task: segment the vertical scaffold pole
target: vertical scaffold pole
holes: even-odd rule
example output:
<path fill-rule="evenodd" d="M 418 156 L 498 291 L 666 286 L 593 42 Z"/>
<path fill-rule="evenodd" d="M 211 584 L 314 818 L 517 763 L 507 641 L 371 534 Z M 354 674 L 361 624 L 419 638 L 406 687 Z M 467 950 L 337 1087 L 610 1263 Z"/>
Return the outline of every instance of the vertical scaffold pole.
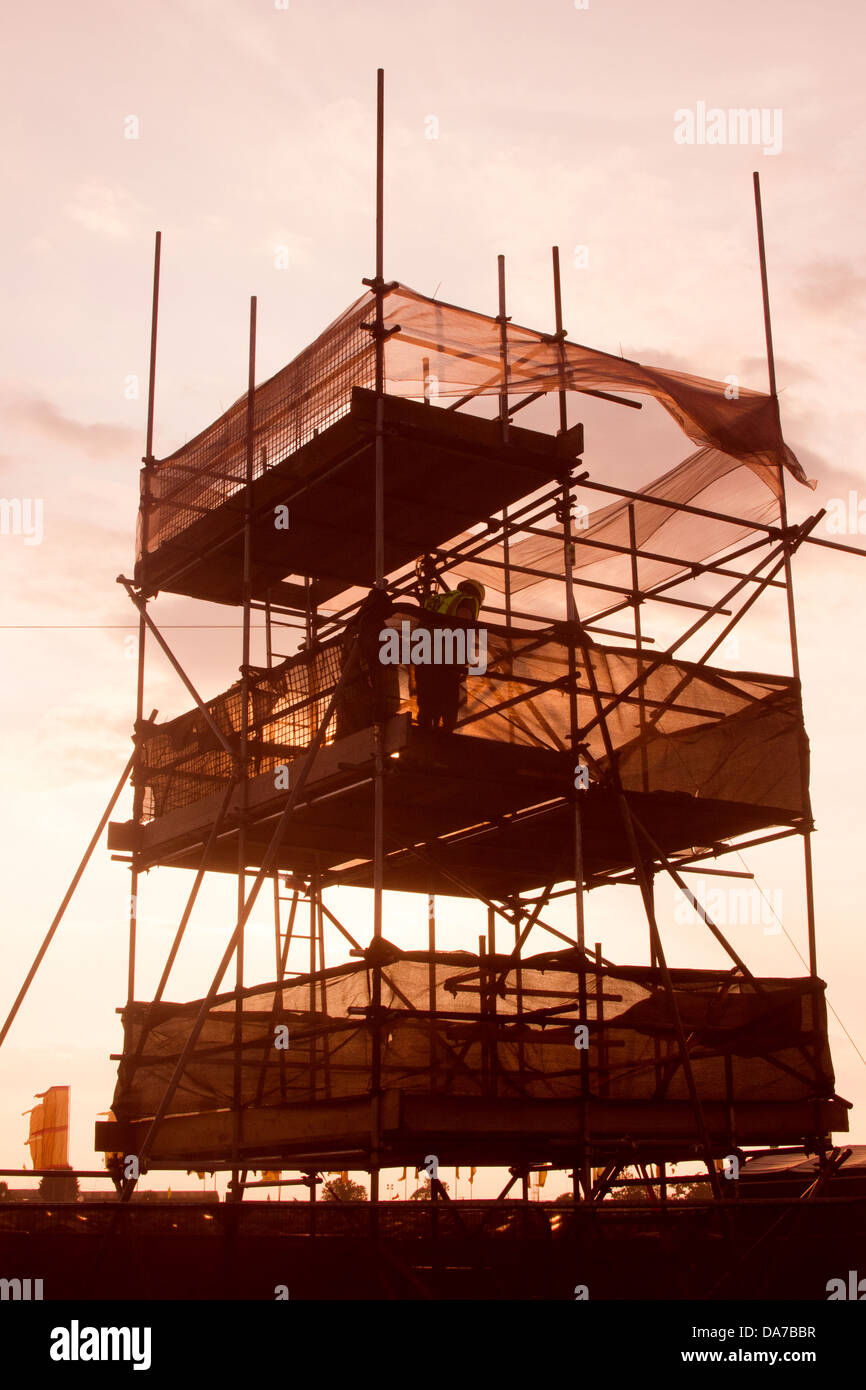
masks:
<path fill-rule="evenodd" d="M 577 743 L 579 727 L 577 697 L 576 627 L 578 616 L 573 583 L 574 547 L 571 519 L 572 497 L 570 481 L 563 479 L 561 501 L 563 536 L 563 555 L 566 597 L 566 615 L 569 628 L 568 661 L 569 718 L 571 747 L 575 760 L 574 832 L 574 862 L 577 941 L 581 950 L 585 949 L 585 930 L 583 892 L 583 860 L 581 816 L 578 792 L 577 767 Z M 563 377 L 564 371 L 562 344 L 565 334 L 562 321 L 562 309 L 559 248 L 553 246 L 552 251 L 556 333 Z M 566 391 L 562 388 L 559 393 L 560 432 L 564 433 L 568 427 Z"/>
<path fill-rule="evenodd" d="M 501 254 L 497 257 L 498 281 L 498 322 L 500 326 L 500 354 L 502 369 L 502 384 L 499 395 L 499 413 L 503 444 L 509 440 L 509 391 L 509 372 L 505 267 L 505 257 Z M 511 584 L 509 559 L 510 545 L 508 526 L 508 507 L 502 511 L 503 527 L 504 597 L 506 626 L 511 626 Z"/>
<path fill-rule="evenodd" d="M 282 950 L 281 929 L 280 886 L 279 871 L 275 870 L 273 877 L 274 936 L 275 952 L 275 980 L 281 983 L 282 977 L 281 970 Z"/>
<path fill-rule="evenodd" d="M 246 432 L 246 454 L 242 594 L 243 602 L 241 679 L 240 686 L 241 706 L 239 759 L 240 783 L 240 806 L 238 830 L 237 896 L 238 918 L 242 917 L 246 895 L 246 827 L 249 773 L 249 691 L 251 651 L 252 549 L 252 492 L 254 457 L 256 338 L 257 324 L 257 297 L 250 298 Z M 243 928 L 238 936 L 235 963 L 235 990 L 234 1064 L 233 1159 L 236 1163 L 242 1135 L 243 1086 L 242 1082 L 243 1034 L 244 936 Z M 232 1190 L 235 1200 L 242 1200 L 242 1184 L 236 1167 L 232 1173 Z"/>
<path fill-rule="evenodd" d="M 800 764 L 804 822 L 803 836 L 805 885 L 810 975 L 817 978 L 817 951 L 811 835 L 812 817 L 805 746 L 801 751 Z M 781 427 L 776 379 L 759 174 L 756 170 L 753 175 L 753 181 L 769 385 L 781 437 Z M 788 524 L 784 467 L 780 461 L 778 468 L 780 491 L 780 519 L 784 537 L 784 566 L 792 672 L 801 695 L 801 676 L 792 573 L 790 540 L 787 534 Z"/>
<path fill-rule="evenodd" d="M 316 971 L 318 923 L 319 915 L 319 894 L 320 888 L 318 871 L 314 869 L 310 874 L 308 891 L 309 897 L 309 994 L 310 1029 L 309 1065 L 310 1083 L 310 1102 L 315 1103 L 317 1091 L 317 1044 L 315 1016 L 316 1012 Z"/>
<path fill-rule="evenodd" d="M 640 740 L 641 756 L 641 783 L 644 793 L 649 791 L 648 767 L 646 745 L 646 703 L 643 679 L 642 640 L 642 628 L 640 612 L 641 597 L 639 586 L 639 571 L 635 506 L 633 501 L 628 503 L 629 542 L 632 590 L 631 597 L 633 609 L 634 637 L 636 655 L 637 675 L 640 680 L 638 688 Z M 650 929 L 650 955 L 653 968 L 658 964 L 653 933 Z M 649 890 L 653 892 L 654 878 L 651 866 L 645 862 L 645 869 Z M 662 1050 L 657 1039 L 654 1046 L 657 1057 Z"/>
<path fill-rule="evenodd" d="M 428 910 L 428 950 L 430 958 L 428 966 L 429 1051 L 430 1087 L 432 1092 L 436 1090 L 437 1047 L 436 1030 L 437 981 L 434 957 L 436 949 L 436 914 L 435 881 L 432 877 L 429 881 L 427 898 Z"/>
<path fill-rule="evenodd" d="M 146 451 L 144 456 L 140 507 L 141 513 L 141 553 L 142 575 L 146 566 L 150 501 L 150 478 L 153 461 L 153 445 L 156 363 L 161 252 L 161 231 L 157 230 L 155 234 L 146 434 Z M 146 648 L 146 620 L 142 611 L 139 615 L 137 685 L 135 727 L 134 731 L 136 755 L 134 765 L 133 822 L 136 827 L 141 825 L 144 799 L 144 787 L 140 772 L 139 744 L 141 739 L 144 703 Z M 132 855 L 130 886 L 127 1001 L 130 1006 L 134 999 L 136 966 L 139 871 L 138 867 L 139 851 L 135 848 Z"/>
<path fill-rule="evenodd" d="M 566 614 L 568 626 L 568 678 L 570 738 L 574 767 L 574 782 L 572 827 L 577 942 L 582 953 L 585 949 L 585 925 L 583 891 L 584 871 L 580 796 L 583 785 L 578 768 L 578 734 L 579 728 L 577 694 L 576 627 L 578 616 L 573 583 L 574 545 L 571 514 L 572 500 L 570 480 L 563 478 L 561 506 L 562 513 L 564 574 L 566 590 Z M 584 1200 L 591 1201 L 591 1167 L 587 1140 L 589 1127 L 587 1102 L 590 1084 L 589 1056 L 587 1049 L 580 1049 L 582 1102 L 581 1107 L 581 1169 Z M 563 345 L 565 334 L 563 326 L 559 247 L 553 246 L 552 256 L 556 339 L 560 361 L 560 371 L 564 383 L 565 375 Z M 579 1009 L 581 1022 L 588 1023 L 588 1002 L 586 977 L 583 960 L 579 976 Z M 564 386 L 558 391 L 560 432 L 564 433 L 568 427 L 566 392 Z"/>
<path fill-rule="evenodd" d="M 372 972 L 372 999 L 371 1152 L 370 1162 L 372 1235 L 377 1233 L 379 1189 L 382 1065 L 381 1050 L 381 969 L 378 958 L 378 946 L 382 936 L 383 920 L 384 804 L 384 732 L 380 716 L 382 711 L 377 711 L 374 735 L 374 784 L 373 869 L 374 907 L 373 943 L 376 956 Z M 384 70 L 377 69 L 375 281 L 375 378 L 376 402 L 375 459 L 375 587 L 385 589 L 384 485 L 384 389 L 385 381 L 384 356 Z"/>
<path fill-rule="evenodd" d="M 561 277 L 560 270 L 559 247 L 555 245 L 552 249 L 552 256 L 554 291 L 554 299 L 556 319 L 556 334 L 560 364 L 560 370 L 564 383 L 565 375 L 564 353 L 562 346 L 565 336 L 562 320 Z M 563 385 L 558 392 L 560 432 L 565 433 L 568 427 L 567 410 L 567 394 Z"/>
<path fill-rule="evenodd" d="M 640 612 L 642 597 L 640 589 L 637 532 L 635 505 L 632 500 L 628 505 L 629 541 L 631 572 L 634 637 L 638 675 L 641 681 L 638 689 L 639 711 L 639 723 L 641 739 L 641 768 L 642 786 L 645 793 L 649 790 L 647 757 L 645 744 L 646 734 L 646 699 L 643 681 L 643 645 L 641 616 Z"/>
<path fill-rule="evenodd" d="M 498 282 L 498 313 L 497 320 L 500 330 L 500 356 L 502 372 L 502 382 L 499 394 L 499 415 L 503 442 L 507 442 L 509 430 L 509 369 L 506 300 L 505 257 L 501 253 L 497 258 Z"/>

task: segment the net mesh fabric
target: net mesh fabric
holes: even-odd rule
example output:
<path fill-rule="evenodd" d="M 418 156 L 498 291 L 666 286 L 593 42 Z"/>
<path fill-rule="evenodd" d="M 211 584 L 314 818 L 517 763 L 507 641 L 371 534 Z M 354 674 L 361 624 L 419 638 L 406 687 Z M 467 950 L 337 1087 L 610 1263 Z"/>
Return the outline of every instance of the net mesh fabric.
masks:
<path fill-rule="evenodd" d="M 518 394 L 565 389 L 624 391 L 657 398 L 689 437 L 703 446 L 713 447 L 763 470 L 787 467 L 802 483 L 807 481 L 800 464 L 782 440 L 776 401 L 766 394 L 695 376 L 653 367 L 570 342 L 556 343 L 549 335 L 511 323 L 507 325 L 507 364 L 501 358 L 501 327 L 495 318 L 433 300 L 403 285 L 396 285 L 386 299 L 385 327 L 400 327 L 386 345 L 386 389 L 396 394 L 422 396 L 425 378 L 433 377 L 438 395 L 497 394 L 504 387 Z"/>
<path fill-rule="evenodd" d="M 707 667 L 592 644 L 577 654 L 580 740 L 603 773 L 608 759 L 587 671 L 590 664 L 625 788 L 673 791 L 802 812 L 803 718 L 792 680 L 782 677 L 732 674 Z M 457 733 L 565 752 L 569 747 L 568 646 L 558 632 L 509 632 L 487 628 L 487 672 L 468 677 Z M 346 651 L 343 641 L 302 653 L 251 680 L 249 704 L 249 776 L 265 775 L 303 753 L 316 734 L 337 683 Z M 232 761 L 198 709 L 143 734 L 138 778 L 146 789 L 144 816 L 154 819 L 224 789 L 232 773 Z M 242 710 L 239 684 L 206 705 L 216 725 L 237 747 Z M 400 712 L 418 713 L 409 671 L 404 670 Z M 336 725 L 332 720 L 323 742 L 333 742 Z"/>
<path fill-rule="evenodd" d="M 630 544 L 633 519 L 635 545 L 642 553 L 638 559 L 638 579 L 643 593 L 693 571 L 703 563 L 756 534 L 757 527 L 776 524 L 779 519 L 779 481 L 769 470 L 755 470 L 709 447 L 698 451 L 639 491 L 641 495 L 590 509 L 578 501 L 572 520 L 573 549 L 571 559 L 577 605 L 584 620 L 624 607 L 617 591 L 632 587 Z M 511 592 L 532 604 L 546 605 L 554 602 L 561 585 L 531 572 L 540 570 L 560 577 L 565 575 L 564 529 L 555 525 L 545 534 L 516 532 L 509 540 L 509 583 Z M 468 559 L 455 563 L 454 576 L 477 579 L 487 587 L 502 591 L 502 574 L 489 563 L 504 564 L 504 545 L 480 543 Z M 729 520 L 680 511 L 676 504 L 695 507 L 737 519 Z M 659 504 L 662 499 L 672 504 L 669 508 Z"/>
<path fill-rule="evenodd" d="M 547 335 L 512 323 L 507 325 L 507 361 L 501 355 L 500 326 L 494 318 L 428 298 L 398 283 L 384 297 L 384 324 L 391 333 L 385 345 L 385 388 L 388 393 L 413 398 L 438 398 L 561 390 L 607 390 L 631 392 L 657 399 L 691 439 L 703 447 L 720 451 L 773 480 L 783 466 L 802 482 L 808 481 L 801 467 L 782 439 L 775 399 L 741 387 L 735 396 L 726 384 L 641 364 L 569 342 L 552 343 Z M 322 430 L 349 412 L 352 386 L 374 386 L 375 356 L 371 334 L 364 328 L 374 312 L 374 296 L 365 293 L 283 370 L 255 389 L 252 462 L 254 479 L 288 458 Z M 155 551 L 162 541 L 177 537 L 197 518 L 234 499 L 245 483 L 247 462 L 247 394 L 190 442 L 144 471 L 138 554 Z"/>
<path fill-rule="evenodd" d="M 317 733 L 338 680 L 344 656 L 343 644 L 338 641 L 288 659 L 269 671 L 257 673 L 250 681 L 248 715 L 250 736 L 248 765 L 250 777 L 274 772 L 277 767 L 305 751 Z M 193 803 L 226 787 L 233 773 L 233 759 L 198 708 L 170 722 L 152 727 L 140 741 L 141 758 L 135 780 L 145 787 L 144 817 L 149 820 Z M 205 704 L 212 719 L 234 749 L 239 747 L 243 709 L 240 682 Z M 332 722 L 324 736 L 323 743 L 333 742 L 336 728 Z"/>
<path fill-rule="evenodd" d="M 361 297 L 306 349 L 268 381 L 257 387 L 254 395 L 253 476 L 254 480 L 296 451 L 349 410 L 352 386 L 374 386 L 375 362 L 371 338 L 360 326 L 370 311 L 370 296 Z M 162 542 L 176 537 L 197 518 L 229 502 L 245 485 L 247 465 L 247 393 L 243 394 L 226 413 L 189 442 L 142 474 L 144 522 L 139 526 L 139 554 L 145 538 L 147 551 L 155 551 Z"/>
<path fill-rule="evenodd" d="M 401 952 L 385 943 L 391 959 L 381 965 L 383 1020 L 382 1085 L 405 1092 L 538 1099 L 577 1098 L 585 1093 L 612 1099 L 688 1101 L 689 1091 L 678 1048 L 670 999 L 650 969 L 582 964 L 576 952 L 532 957 L 517 965 L 506 956 L 477 959 L 466 953 Z M 677 1005 L 690 1039 L 691 1062 L 702 1101 L 790 1101 L 830 1096 L 833 1086 L 822 982 L 805 979 L 748 981 L 721 971 L 672 971 Z M 372 1053 L 371 1024 L 348 1009 L 367 1009 L 372 1001 L 370 963 L 363 961 L 243 992 L 240 1031 L 242 1055 L 241 1104 L 268 1106 L 368 1095 Z M 136 1004 L 124 1010 L 125 1056 L 112 1108 L 119 1121 L 153 1116 L 200 1008 L 197 1001 L 186 1004 Z M 235 1000 L 227 995 L 212 1005 L 168 1111 L 169 1115 L 227 1108 L 233 1101 Z M 588 1056 L 584 1062 L 575 1044 L 575 1024 L 588 1024 Z M 274 1049 L 274 1028 L 281 1023 L 289 1029 L 289 1049 Z"/>

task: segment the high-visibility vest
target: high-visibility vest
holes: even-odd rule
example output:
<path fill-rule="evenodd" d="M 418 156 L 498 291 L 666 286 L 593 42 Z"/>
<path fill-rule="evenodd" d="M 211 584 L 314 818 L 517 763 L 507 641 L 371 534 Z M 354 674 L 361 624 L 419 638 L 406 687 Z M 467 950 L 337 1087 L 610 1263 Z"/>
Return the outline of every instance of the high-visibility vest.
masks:
<path fill-rule="evenodd" d="M 462 603 L 469 602 L 473 607 L 472 621 L 477 619 L 480 606 L 477 596 L 458 590 L 431 595 L 426 601 L 424 606 L 427 610 L 442 616 L 449 616 L 455 614 Z"/>

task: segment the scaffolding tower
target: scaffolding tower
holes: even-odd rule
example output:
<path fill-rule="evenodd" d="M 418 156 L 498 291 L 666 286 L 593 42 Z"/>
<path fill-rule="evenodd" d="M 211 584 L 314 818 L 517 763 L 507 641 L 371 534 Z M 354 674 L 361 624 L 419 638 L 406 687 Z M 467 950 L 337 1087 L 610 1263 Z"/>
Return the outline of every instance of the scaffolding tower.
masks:
<path fill-rule="evenodd" d="M 122 1167 L 228 1170 L 237 1200 L 254 1172 L 295 1171 L 314 1197 L 323 1171 L 367 1170 L 374 1212 L 382 1167 L 427 1167 L 439 1196 L 437 1165 L 506 1166 L 526 1197 L 530 1172 L 556 1167 L 571 1173 L 575 1199 L 598 1201 L 624 1170 L 702 1159 L 714 1197 L 724 1197 L 718 1161 L 749 1146 L 790 1145 L 827 1155 L 848 1107 L 835 1093 L 812 902 L 811 809 L 790 562 L 822 515 L 788 524 L 784 476 L 803 477 L 779 430 L 757 175 L 755 185 L 770 378 L 769 396 L 656 369 L 571 344 L 563 327 L 558 252 L 553 250 L 554 331 L 536 332 L 511 323 L 500 256 L 498 314 L 493 318 L 430 299 L 383 277 L 383 81 L 378 74 L 376 266 L 362 297 L 277 376 L 256 387 L 256 299 L 251 300 L 248 391 L 225 415 L 165 460 L 152 454 L 161 235 L 156 235 L 148 413 L 135 575 L 120 579 L 140 615 L 135 749 L 90 848 L 107 822 L 129 776 L 134 784 L 132 820 L 109 824 L 109 848 L 131 865 L 128 982 L 114 1120 L 96 1125 L 96 1148 L 118 1156 L 118 1188 L 128 1200 L 137 1180 Z M 794 836 L 803 842 L 810 973 L 798 979 L 757 978 L 686 884 L 720 855 Z M 469 578 L 488 590 L 477 620 L 457 625 L 487 657 L 470 669 L 455 730 L 422 729 L 412 659 L 399 662 L 386 700 L 364 644 L 363 613 L 372 593 L 390 610 L 383 629 L 408 640 L 431 597 Z M 635 392 L 660 399 L 699 449 L 639 492 L 593 476 L 569 402 L 584 393 L 617 408 L 640 408 Z M 240 677 L 214 699 L 201 697 L 150 612 L 159 592 L 232 606 L 242 617 Z M 237 878 L 237 917 L 208 991 L 192 1002 L 168 1002 L 167 983 L 204 879 L 213 872 Z M 136 999 L 138 888 L 140 874 L 167 865 L 191 872 L 190 892 L 153 999 Z M 728 671 L 710 660 L 756 602 L 774 590 L 786 599 L 793 674 Z M 624 967 L 585 939 L 585 893 L 623 883 L 637 888 L 647 918 L 649 963 Z M 731 961 L 726 970 L 673 969 L 667 962 L 653 889 L 656 876 L 668 874 Z M 437 947 L 437 896 L 471 899 L 487 909 L 487 934 L 458 953 Z M 146 659 L 155 646 L 170 660 L 192 703 L 177 719 L 145 718 Z M 274 978 L 262 985 L 245 978 L 245 932 L 262 890 L 274 899 Z M 427 896 L 428 949 L 400 950 L 384 930 L 388 892 Z M 369 890 L 373 928 L 359 941 L 326 900 L 335 885 Z M 556 434 L 515 425 L 516 412 L 549 392 L 559 399 Z M 551 901 L 573 902 L 573 933 L 544 920 Z M 251 663 L 252 615 L 264 621 L 266 663 Z M 326 922 L 346 941 L 344 960 L 325 961 Z M 495 419 L 471 412 L 490 396 L 499 404 Z M 651 614 L 664 613 L 666 646 L 660 649 Z M 288 655 L 280 649 L 292 629 L 303 639 Z M 698 660 L 680 652 L 706 634 Z M 529 950 L 542 931 L 554 949 Z"/>

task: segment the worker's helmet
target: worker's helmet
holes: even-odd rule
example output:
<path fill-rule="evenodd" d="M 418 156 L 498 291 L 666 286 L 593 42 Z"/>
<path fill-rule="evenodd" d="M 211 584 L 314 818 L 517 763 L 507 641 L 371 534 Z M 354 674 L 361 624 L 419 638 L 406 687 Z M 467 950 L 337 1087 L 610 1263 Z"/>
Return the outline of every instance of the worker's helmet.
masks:
<path fill-rule="evenodd" d="M 457 586 L 459 591 L 473 595 L 477 600 L 479 608 L 483 605 L 486 592 L 485 587 L 478 581 L 474 579 L 468 578 L 460 581 Z"/>

